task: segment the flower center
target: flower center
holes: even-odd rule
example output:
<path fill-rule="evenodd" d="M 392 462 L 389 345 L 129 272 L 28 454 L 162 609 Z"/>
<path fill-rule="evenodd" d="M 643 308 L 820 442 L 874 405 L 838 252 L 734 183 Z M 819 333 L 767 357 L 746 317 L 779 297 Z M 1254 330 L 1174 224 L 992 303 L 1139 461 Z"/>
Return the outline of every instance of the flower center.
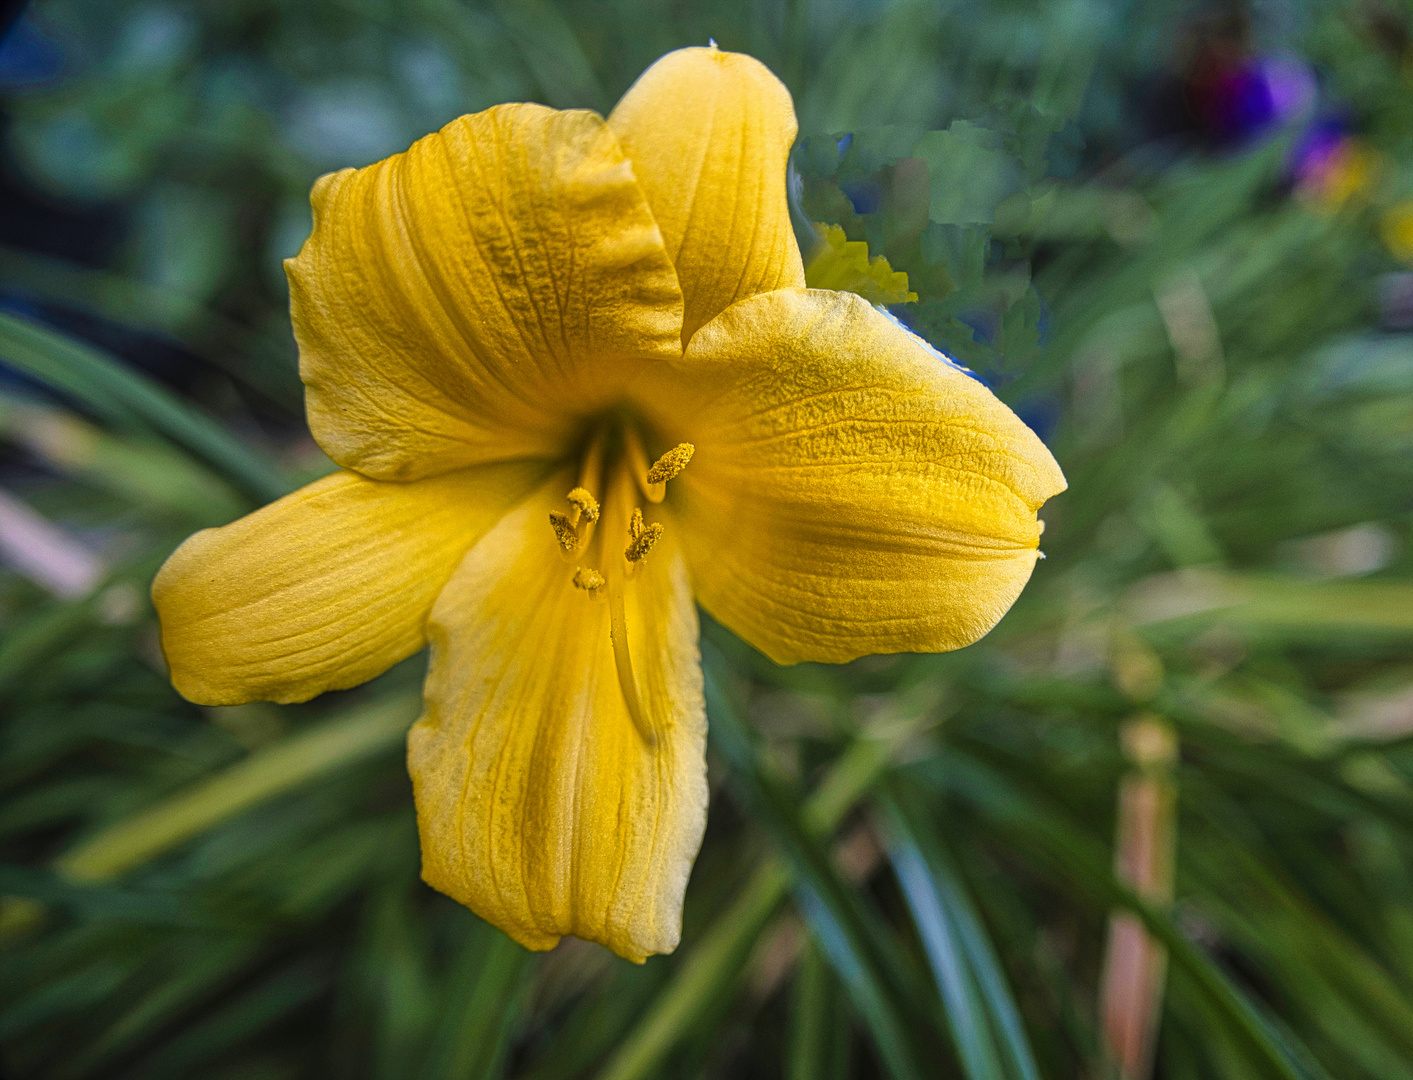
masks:
<path fill-rule="evenodd" d="M 639 695 L 629 647 L 624 595 L 665 530 L 662 522 L 646 521 L 640 499 L 651 506 L 662 502 L 668 482 L 683 473 L 696 449 L 689 443 L 680 443 L 649 464 L 638 429 L 630 423 L 602 427 L 590 442 L 580 462 L 579 483 L 566 494 L 567 510 L 549 512 L 549 522 L 566 560 L 577 564 L 571 580 L 590 602 L 606 596 L 610 614 L 610 632 L 617 676 L 625 705 L 637 731 L 649 747 L 656 746 L 656 734 Z"/>

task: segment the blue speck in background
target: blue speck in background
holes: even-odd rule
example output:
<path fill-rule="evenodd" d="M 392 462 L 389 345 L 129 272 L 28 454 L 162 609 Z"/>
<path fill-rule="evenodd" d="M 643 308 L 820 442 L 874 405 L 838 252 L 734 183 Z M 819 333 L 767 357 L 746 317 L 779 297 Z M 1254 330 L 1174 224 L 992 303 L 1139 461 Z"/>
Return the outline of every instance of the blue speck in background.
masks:
<path fill-rule="evenodd" d="M 38 86 L 54 81 L 62 73 L 65 57 L 55 42 L 42 33 L 29 19 L 21 18 L 0 38 L 0 87 L 17 88 Z"/>

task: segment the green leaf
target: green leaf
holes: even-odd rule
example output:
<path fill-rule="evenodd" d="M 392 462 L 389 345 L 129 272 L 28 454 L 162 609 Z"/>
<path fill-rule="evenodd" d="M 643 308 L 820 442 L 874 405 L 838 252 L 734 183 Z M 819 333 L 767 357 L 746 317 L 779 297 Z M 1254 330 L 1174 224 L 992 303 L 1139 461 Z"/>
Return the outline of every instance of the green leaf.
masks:
<path fill-rule="evenodd" d="M 684 961 L 633 1031 L 623 1040 L 601 1074 L 601 1080 L 634 1080 L 652 1073 L 681 1038 L 709 1010 L 712 1003 L 736 981 L 755 943 L 790 891 L 790 873 L 781 861 L 772 857 L 758 867 L 733 903 L 694 941 L 683 944 Z M 865 731 L 842 752 L 803 806 L 800 815 L 803 829 L 811 836 L 827 837 L 880 777 L 899 751 L 931 719 L 923 712 Z M 719 698 L 718 682 L 724 675 L 724 661 L 711 643 L 703 642 L 703 659 L 710 702 Z M 713 729 L 713 740 L 731 744 L 742 735 L 738 725 L 719 725 Z"/>
<path fill-rule="evenodd" d="M 442 1018 L 435 1031 L 433 1045 L 422 1074 L 425 1080 L 493 1080 L 501 1075 L 510 1040 L 524 1012 L 531 986 L 528 976 L 533 967 L 533 955 L 490 925 L 477 921 L 463 942 L 461 952 L 446 991 L 436 1006 Z"/>
<path fill-rule="evenodd" d="M 941 225 L 985 225 L 995 221 L 996 207 L 1009 196 L 1022 189 L 1025 177 L 1020 162 L 1004 148 L 1002 134 L 967 120 L 954 120 L 945 131 L 929 131 L 917 142 L 914 153 L 928 162 L 931 188 L 930 220 Z"/>
<path fill-rule="evenodd" d="M 973 758 L 966 764 L 974 779 L 964 789 L 969 796 L 983 799 L 996 824 L 1058 875 L 1082 887 L 1095 901 L 1135 913 L 1149 932 L 1168 948 L 1173 963 L 1182 967 L 1232 1026 L 1244 1036 L 1247 1044 L 1281 1080 L 1329 1080 L 1328 1075 L 1292 1033 L 1286 1032 L 1270 1012 L 1236 985 L 1230 977 L 1173 925 L 1167 914 L 1148 904 L 1113 876 L 1104 846 L 1068 821 L 1065 813 L 1054 805 L 1041 806 L 998 773 Z"/>
<path fill-rule="evenodd" d="M 768 829 L 785 854 L 792 875 L 797 907 L 810 926 L 813 938 L 830 961 L 871 1032 L 876 1049 L 894 1080 L 919 1080 L 925 1074 L 916 1021 L 926 1013 L 909 963 L 895 947 L 880 919 L 837 874 L 826 852 L 807 828 L 785 785 L 761 768 L 744 724 L 724 693 L 713 663 L 707 662 L 706 691 L 710 736 L 732 762 L 732 778 L 754 818 Z"/>
<path fill-rule="evenodd" d="M 806 945 L 794 983 L 784 1080 L 839 1080 L 848 1075 L 849 1020 L 830 966 L 813 942 Z"/>
<path fill-rule="evenodd" d="M 260 502 L 272 501 L 292 491 L 293 485 L 277 465 L 146 376 L 131 369 L 102 352 L 35 323 L 0 312 L 0 360 L 72 396 L 104 418 L 130 429 L 154 428 L 208 463 Z"/>
<path fill-rule="evenodd" d="M 171 796 L 129 818 L 108 826 L 61 855 L 54 865 L 63 876 L 79 883 L 114 878 L 257 804 L 298 787 L 317 776 L 387 750 L 402 740 L 418 713 L 419 703 L 416 698 L 398 697 L 357 708 L 258 751 L 246 759 Z"/>
<path fill-rule="evenodd" d="M 926 815 L 917 811 L 895 784 L 893 792 L 882 800 L 895 837 L 889 854 L 934 971 L 955 1043 L 968 1075 L 975 1080 L 1012 1075 L 1023 1080 L 1039 1080 L 1040 1073 L 1000 962 L 949 855 L 937 837 Z"/>

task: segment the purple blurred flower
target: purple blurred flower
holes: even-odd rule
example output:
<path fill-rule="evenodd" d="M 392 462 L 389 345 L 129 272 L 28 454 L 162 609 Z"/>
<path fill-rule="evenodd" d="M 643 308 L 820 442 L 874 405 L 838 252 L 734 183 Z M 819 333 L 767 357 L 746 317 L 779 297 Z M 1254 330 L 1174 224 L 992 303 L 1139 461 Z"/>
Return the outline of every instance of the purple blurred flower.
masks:
<path fill-rule="evenodd" d="M 1320 118 L 1310 125 L 1292 149 L 1287 166 L 1292 186 L 1298 194 L 1329 209 L 1337 209 L 1351 197 L 1367 189 L 1378 169 L 1378 158 L 1374 151 L 1352 132 L 1349 120 L 1341 114 L 1331 114 Z"/>
<path fill-rule="evenodd" d="M 1315 101 L 1317 89 L 1314 76 L 1308 65 L 1297 57 L 1286 54 L 1255 56 L 1233 55 L 1229 50 L 1213 48 L 1196 66 L 1189 85 L 1190 99 L 1200 121 L 1215 141 L 1226 144 L 1245 143 L 1265 136 L 1308 113 Z"/>

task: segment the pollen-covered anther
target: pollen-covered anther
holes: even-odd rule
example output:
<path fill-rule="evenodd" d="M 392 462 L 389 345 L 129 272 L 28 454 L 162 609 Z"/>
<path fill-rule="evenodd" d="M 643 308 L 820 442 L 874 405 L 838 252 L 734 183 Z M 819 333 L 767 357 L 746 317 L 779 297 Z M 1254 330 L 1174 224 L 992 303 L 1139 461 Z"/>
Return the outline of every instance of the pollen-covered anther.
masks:
<path fill-rule="evenodd" d="M 693 444 L 684 442 L 679 444 L 661 456 L 647 471 L 646 479 L 649 484 L 664 483 L 675 478 L 683 472 L 694 455 L 695 449 Z"/>
<path fill-rule="evenodd" d="M 602 574 L 592 568 L 578 567 L 573 577 L 573 584 L 578 588 L 592 594 L 605 586 L 606 580 Z"/>
<path fill-rule="evenodd" d="M 549 520 L 561 548 L 566 552 L 571 552 L 575 550 L 579 541 L 579 537 L 574 525 L 567 514 L 557 511 L 549 511 Z"/>
<path fill-rule="evenodd" d="M 567 501 L 575 508 L 572 517 L 576 525 L 581 521 L 590 524 L 597 522 L 600 515 L 600 505 L 590 492 L 582 487 L 575 487 L 566 495 Z"/>
<path fill-rule="evenodd" d="M 625 559 L 630 563 L 637 563 L 643 560 L 663 534 L 664 528 L 661 523 L 641 524 L 641 514 L 635 516 L 640 528 L 635 534 L 630 527 L 630 542 L 624 553 Z"/>

